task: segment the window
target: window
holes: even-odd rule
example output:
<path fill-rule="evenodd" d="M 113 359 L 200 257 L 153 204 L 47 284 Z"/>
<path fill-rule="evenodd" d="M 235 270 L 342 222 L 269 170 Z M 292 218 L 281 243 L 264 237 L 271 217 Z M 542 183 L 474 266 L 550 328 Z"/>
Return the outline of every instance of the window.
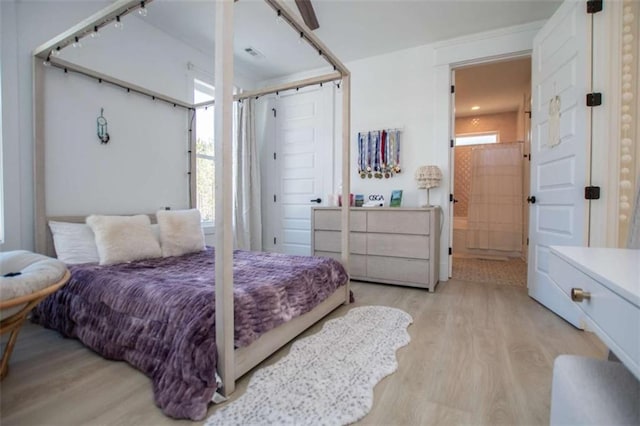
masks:
<path fill-rule="evenodd" d="M 487 132 L 466 134 L 462 134 L 456 135 L 455 144 L 457 146 L 462 146 L 484 144 L 499 143 L 499 132 Z"/>
<path fill-rule="evenodd" d="M 199 210 L 201 214 L 203 224 L 213 226 L 215 218 L 215 168 L 214 145 L 214 106 L 206 108 L 201 108 L 196 110 L 196 200 L 196 206 Z M 195 78 L 194 83 L 194 102 L 197 103 L 209 101 L 214 99 L 215 90 L 213 86 L 207 84 Z"/>

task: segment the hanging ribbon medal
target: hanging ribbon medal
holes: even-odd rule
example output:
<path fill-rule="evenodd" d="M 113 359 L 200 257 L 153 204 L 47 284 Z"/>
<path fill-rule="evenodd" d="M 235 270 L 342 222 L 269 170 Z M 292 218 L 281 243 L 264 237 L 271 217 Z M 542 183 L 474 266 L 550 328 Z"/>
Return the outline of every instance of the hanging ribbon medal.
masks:
<path fill-rule="evenodd" d="M 394 151 L 395 159 L 395 170 L 396 174 L 401 172 L 400 161 L 400 132 L 396 130 L 394 133 L 395 139 L 395 153 Z"/>
<path fill-rule="evenodd" d="M 358 172 L 361 178 L 365 179 L 366 175 L 365 169 L 366 167 L 366 158 L 364 145 L 366 140 L 362 133 L 358 133 L 358 155 L 359 153 L 358 162 Z"/>
<path fill-rule="evenodd" d="M 380 179 L 383 177 L 382 168 L 382 137 L 382 132 L 378 130 L 378 138 L 377 151 L 378 163 L 377 161 L 378 167 L 378 171 L 377 178 Z"/>
<path fill-rule="evenodd" d="M 372 169 L 371 165 L 372 161 L 372 143 L 371 132 L 367 132 L 367 157 L 366 162 L 367 166 L 366 168 L 367 172 L 367 176 L 368 178 L 372 178 L 372 172 L 371 174 Z"/>
<path fill-rule="evenodd" d="M 384 151 L 386 142 L 386 133 L 383 129 L 381 132 L 380 130 L 380 169 L 381 177 L 384 177 L 384 173 L 386 168 L 386 159 Z"/>

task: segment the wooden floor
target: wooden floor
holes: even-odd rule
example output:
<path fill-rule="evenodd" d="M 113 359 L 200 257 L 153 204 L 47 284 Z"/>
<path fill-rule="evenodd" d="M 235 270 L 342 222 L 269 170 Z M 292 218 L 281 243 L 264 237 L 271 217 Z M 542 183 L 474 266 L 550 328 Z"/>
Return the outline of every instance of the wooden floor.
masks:
<path fill-rule="evenodd" d="M 413 315 L 414 323 L 409 327 L 412 343 L 398 351 L 399 369 L 375 386 L 374 408 L 360 423 L 365 424 L 548 424 L 552 366 L 554 358 L 560 354 L 575 354 L 604 358 L 607 350 L 594 335 L 577 330 L 532 300 L 523 288 L 451 280 L 440 284 L 435 294 L 411 288 L 359 283 L 352 284 L 357 303 L 336 309 L 328 318 L 341 316 L 354 305 L 383 305 L 401 308 Z M 9 375 L 0 385 L 0 425 L 32 425 L 121 424 L 131 425 L 194 424 L 165 417 L 154 404 L 149 379 L 124 363 L 104 360 L 74 340 L 63 339 L 55 332 L 30 324 L 21 333 L 11 362 Z M 272 364 L 288 352 L 287 346 L 260 365 Z M 252 372 L 239 382 L 235 398 L 243 394 Z M 320 330 L 322 324 L 317 324 L 304 334 L 310 334 Z"/>

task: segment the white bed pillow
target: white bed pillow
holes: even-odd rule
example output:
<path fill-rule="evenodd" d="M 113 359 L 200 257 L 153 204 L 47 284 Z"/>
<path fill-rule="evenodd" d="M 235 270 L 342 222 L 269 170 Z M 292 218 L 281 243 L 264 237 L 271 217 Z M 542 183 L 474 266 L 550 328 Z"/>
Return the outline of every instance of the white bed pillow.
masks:
<path fill-rule="evenodd" d="M 95 263 L 99 262 L 99 257 L 96 246 L 94 234 L 90 227 L 83 223 L 75 223 L 52 221 L 48 222 L 52 235 L 57 258 L 67 264 L 74 264 Z"/>
<path fill-rule="evenodd" d="M 205 250 L 205 245 L 204 234 L 202 229 L 200 212 L 196 209 L 188 210 L 164 210 L 158 211 L 156 215 L 160 231 L 160 238 L 163 257 L 178 256 L 185 254 Z"/>
<path fill-rule="evenodd" d="M 90 215 L 85 222 L 90 226 L 95 236 L 95 241 L 101 265 L 120 263 L 143 259 L 160 257 L 162 253 L 160 246 L 152 230 L 149 217 L 145 215 L 127 216 L 110 216 Z"/>

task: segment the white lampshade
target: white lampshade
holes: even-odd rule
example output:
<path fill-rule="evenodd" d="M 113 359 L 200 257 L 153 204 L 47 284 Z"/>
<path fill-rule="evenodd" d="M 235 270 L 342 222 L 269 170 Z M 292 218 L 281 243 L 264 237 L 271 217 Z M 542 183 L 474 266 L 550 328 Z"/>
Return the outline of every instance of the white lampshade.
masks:
<path fill-rule="evenodd" d="M 418 184 L 418 189 L 428 189 L 438 187 L 442 179 L 442 174 L 438 166 L 432 165 L 427 165 L 421 166 L 416 170 L 414 177 Z"/>

